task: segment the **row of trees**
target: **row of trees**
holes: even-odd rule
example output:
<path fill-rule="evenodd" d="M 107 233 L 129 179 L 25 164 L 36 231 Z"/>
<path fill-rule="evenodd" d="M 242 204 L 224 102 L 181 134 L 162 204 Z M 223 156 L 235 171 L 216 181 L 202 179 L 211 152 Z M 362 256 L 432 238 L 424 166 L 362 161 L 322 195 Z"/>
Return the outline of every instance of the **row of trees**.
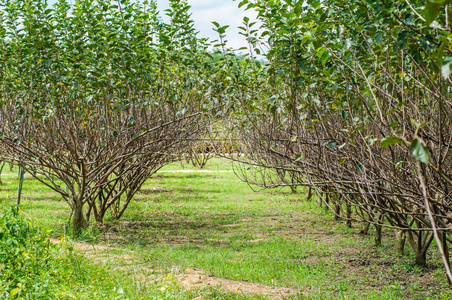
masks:
<path fill-rule="evenodd" d="M 71 5 L 67 1 L 61 0 L 50 9 L 45 1 L 4 0 L 0 2 L 0 143 L 2 159 L 20 165 L 34 177 L 60 194 L 71 207 L 74 233 L 78 233 L 93 218 L 101 224 L 108 211 L 115 219 L 120 217 L 143 182 L 164 165 L 172 161 L 188 149 L 196 138 L 204 133 L 212 118 L 205 116 L 218 110 L 223 104 L 215 88 L 218 84 L 216 77 L 218 66 L 208 53 L 206 40 L 198 38 L 189 15 L 187 1 L 172 0 L 167 14 L 170 20 L 166 24 L 159 18 L 155 1 L 140 1 L 80 0 Z"/>
<path fill-rule="evenodd" d="M 452 218 L 452 165 L 451 144 L 452 112 L 450 71 L 452 27 L 450 1 L 396 1 L 303 1 L 243 0 L 238 4 L 257 11 L 261 24 L 254 24 L 245 19 L 242 29 L 249 42 L 250 56 L 263 55 L 267 59 L 262 62 L 251 59 L 238 77 L 231 71 L 231 77 L 237 89 L 237 101 L 246 109 L 235 109 L 233 130 L 241 135 L 246 164 L 237 164 L 236 173 L 245 181 L 267 188 L 282 186 L 307 186 L 313 189 L 326 205 L 343 218 L 375 225 L 378 234 L 384 226 L 397 229 L 398 249 L 402 254 L 406 239 L 415 253 L 418 265 L 426 265 L 426 254 L 435 236 L 449 273 L 448 248 Z"/>

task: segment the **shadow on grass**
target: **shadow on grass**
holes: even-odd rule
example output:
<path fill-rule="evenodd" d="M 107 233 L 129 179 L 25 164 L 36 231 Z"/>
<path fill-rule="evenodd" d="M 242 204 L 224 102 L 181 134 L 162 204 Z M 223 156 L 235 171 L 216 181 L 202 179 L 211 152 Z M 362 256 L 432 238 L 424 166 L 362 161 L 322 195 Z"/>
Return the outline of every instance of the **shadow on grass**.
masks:
<path fill-rule="evenodd" d="M 109 239 L 110 242 L 136 244 L 137 242 L 142 245 L 154 244 L 157 242 L 169 245 L 178 245 L 187 244 L 201 246 L 215 244 L 225 244 L 224 239 L 230 235 L 230 227 L 236 225 L 240 220 L 242 216 L 235 214 L 196 214 L 196 216 L 187 216 L 183 214 L 172 213 L 170 214 L 156 216 L 151 220 L 121 220 L 116 223 L 105 224 L 104 237 Z"/>
<path fill-rule="evenodd" d="M 53 194 L 54 195 L 42 196 L 36 196 L 38 195 L 30 196 L 28 197 L 27 201 L 34 201 L 38 202 L 49 201 L 59 202 L 64 201 L 61 196 Z"/>
<path fill-rule="evenodd" d="M 194 173 L 182 173 L 173 172 L 175 173 L 169 172 L 168 173 L 162 174 L 163 173 L 158 173 L 152 176 L 153 179 L 193 179 L 204 178 L 209 177 L 210 173 L 203 173 L 199 174 L 194 172 Z"/>
<path fill-rule="evenodd" d="M 136 195 L 150 195 L 167 194 L 171 194 L 175 192 L 173 190 L 161 189 L 147 188 L 143 188 L 139 191 L 138 191 Z M 141 199 L 141 201 L 145 201 L 148 199 Z"/>

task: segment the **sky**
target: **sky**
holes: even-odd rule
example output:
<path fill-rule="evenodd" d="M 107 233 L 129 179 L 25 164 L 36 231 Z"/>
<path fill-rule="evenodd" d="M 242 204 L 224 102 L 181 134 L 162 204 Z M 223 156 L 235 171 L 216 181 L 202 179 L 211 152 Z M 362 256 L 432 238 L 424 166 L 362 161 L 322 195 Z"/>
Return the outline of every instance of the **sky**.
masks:
<path fill-rule="evenodd" d="M 204 37 L 208 38 L 212 41 L 218 39 L 218 34 L 212 30 L 213 26 L 212 21 L 218 22 L 222 26 L 227 25 L 231 26 L 226 31 L 227 47 L 237 49 L 241 47 L 246 47 L 247 43 L 244 37 L 238 34 L 239 30 L 237 27 L 242 25 L 243 19 L 245 16 L 249 17 L 251 23 L 256 17 L 256 13 L 253 11 L 246 11 L 245 13 L 244 7 L 238 9 L 239 0 L 188 0 L 188 2 L 191 7 L 192 18 L 195 27 L 199 32 L 199 37 Z M 157 0 L 158 8 L 164 20 L 164 10 L 170 7 L 167 0 Z M 48 0 L 48 3 L 51 5 L 57 1 L 55 0 Z"/>
<path fill-rule="evenodd" d="M 238 8 L 239 1 L 227 0 L 188 0 L 188 2 L 191 7 L 192 18 L 195 23 L 195 27 L 199 32 L 199 37 L 206 37 L 212 40 L 218 39 L 218 34 L 212 30 L 213 26 L 212 21 L 219 22 L 220 26 L 229 25 L 229 27 L 226 32 L 227 47 L 235 48 L 246 47 L 247 43 L 244 37 L 238 34 L 239 30 L 237 27 L 242 25 L 243 19 L 245 16 L 249 17 L 251 21 L 256 19 L 256 13 L 253 11 L 245 11 L 244 7 Z M 157 0 L 158 7 L 161 12 L 168 7 L 168 0 Z"/>

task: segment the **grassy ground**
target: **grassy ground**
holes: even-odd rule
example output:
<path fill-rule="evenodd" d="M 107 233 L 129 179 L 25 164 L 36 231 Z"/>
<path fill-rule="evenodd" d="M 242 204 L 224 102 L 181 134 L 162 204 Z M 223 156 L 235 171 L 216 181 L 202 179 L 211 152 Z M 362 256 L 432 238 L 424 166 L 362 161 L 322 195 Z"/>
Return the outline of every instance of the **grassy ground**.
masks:
<path fill-rule="evenodd" d="M 401 299 L 449 299 L 452 294 L 448 291 L 436 247 L 431 248 L 428 268 L 422 269 L 414 265 L 412 253 L 402 257 L 395 255 L 391 230 L 384 230 L 383 247 L 374 248 L 372 235 L 359 235 L 359 223 L 350 229 L 319 207 L 316 201 L 306 201 L 304 193 L 291 193 L 287 189 L 253 192 L 248 186 L 237 179 L 228 163 L 218 159 L 212 159 L 204 169 L 210 172 L 199 172 L 194 168 L 175 163 L 165 167 L 144 185 L 120 221 L 107 221 L 101 228 L 93 227 L 83 233 L 80 241 L 99 246 L 96 251 L 85 252 L 88 260 L 109 272 L 121 275 L 121 286 L 130 299 L 273 299 L 279 297 L 287 299 Z M 24 184 L 21 208 L 23 213 L 41 227 L 50 229 L 52 237 L 64 234 L 69 212 L 67 204 L 55 193 L 33 180 L 27 175 Z M 17 170 L 10 171 L 5 167 L 0 188 L 1 208 L 5 209 L 15 201 L 17 186 Z"/>

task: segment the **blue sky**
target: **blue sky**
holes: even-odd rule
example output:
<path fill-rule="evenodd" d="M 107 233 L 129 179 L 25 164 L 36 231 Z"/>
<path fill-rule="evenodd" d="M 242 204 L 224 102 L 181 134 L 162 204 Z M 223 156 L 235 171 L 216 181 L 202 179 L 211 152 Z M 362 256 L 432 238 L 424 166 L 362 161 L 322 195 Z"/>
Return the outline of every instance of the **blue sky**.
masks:
<path fill-rule="evenodd" d="M 191 7 L 192 18 L 195 23 L 195 27 L 199 32 L 199 37 L 206 37 L 212 40 L 218 39 L 218 34 L 212 30 L 213 26 L 211 22 L 214 21 L 218 22 L 221 26 L 226 25 L 230 25 L 226 32 L 227 46 L 233 48 L 237 49 L 241 47 L 247 46 L 245 38 L 237 33 L 240 31 L 236 28 L 242 25 L 243 17 L 248 16 L 250 20 L 254 20 L 256 14 L 252 11 L 244 11 L 244 8 L 238 8 L 239 1 L 227 0 L 188 0 L 188 2 Z M 157 0 L 157 3 L 162 16 L 163 16 L 163 11 L 169 7 L 167 0 Z M 52 4 L 56 2 L 55 0 L 48 0 L 49 4 Z"/>

